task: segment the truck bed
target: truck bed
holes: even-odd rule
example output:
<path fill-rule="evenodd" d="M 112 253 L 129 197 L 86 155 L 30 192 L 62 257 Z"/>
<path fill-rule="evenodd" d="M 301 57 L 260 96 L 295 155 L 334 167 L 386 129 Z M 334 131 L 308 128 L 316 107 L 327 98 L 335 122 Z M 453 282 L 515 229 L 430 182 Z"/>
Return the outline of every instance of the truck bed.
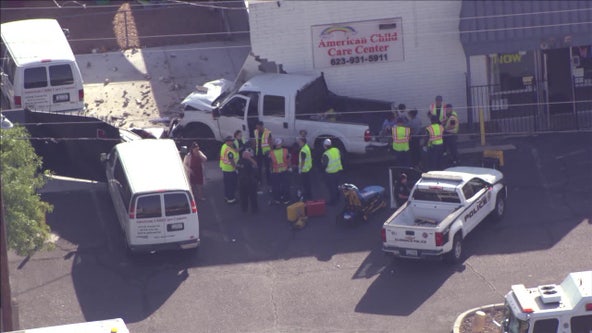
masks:
<path fill-rule="evenodd" d="M 394 214 L 387 225 L 392 226 L 417 227 L 436 227 L 457 208 L 458 205 L 441 204 L 435 205 L 432 203 L 414 203 L 406 205 L 399 211 Z"/>

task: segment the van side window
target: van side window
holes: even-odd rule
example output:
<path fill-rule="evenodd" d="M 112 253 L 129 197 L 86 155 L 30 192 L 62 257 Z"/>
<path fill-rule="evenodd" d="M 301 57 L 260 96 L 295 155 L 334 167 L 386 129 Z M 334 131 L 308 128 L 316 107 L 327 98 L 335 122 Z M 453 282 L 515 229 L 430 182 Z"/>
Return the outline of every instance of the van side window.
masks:
<path fill-rule="evenodd" d="M 131 199 L 131 192 L 129 184 L 119 159 L 113 162 L 115 163 L 114 174 L 114 179 L 118 182 L 119 186 L 119 191 L 123 202 L 126 208 L 128 207 Z M 111 156 L 115 156 L 117 154 L 112 153 Z"/>
<path fill-rule="evenodd" d="M 265 95 L 263 101 L 263 115 L 272 116 L 285 117 L 285 98 L 282 96 L 277 96 Z"/>
<path fill-rule="evenodd" d="M 14 84 L 14 78 L 16 70 L 16 65 L 12 57 L 8 51 L 6 51 L 4 57 L 4 59 L 2 63 L 2 72 L 7 75 L 8 78 L 11 83 Z"/>
<path fill-rule="evenodd" d="M 70 64 L 63 64 L 59 65 L 49 66 L 50 82 L 52 87 L 53 86 L 70 85 L 74 83 L 74 78 L 72 70 Z"/>
<path fill-rule="evenodd" d="M 545 319 L 541 320 L 537 320 L 534 325 L 533 333 L 542 333 L 553 332 L 557 332 L 558 325 L 559 323 L 557 319 Z"/>
<path fill-rule="evenodd" d="M 170 194 L 164 194 L 165 210 L 165 215 L 170 216 L 190 214 L 191 212 L 188 200 L 188 197 L 186 193 L 174 193 Z"/>
<path fill-rule="evenodd" d="M 24 87 L 25 89 L 45 87 L 47 86 L 47 75 L 45 67 L 38 67 L 32 68 L 25 69 L 24 74 Z"/>
<path fill-rule="evenodd" d="M 577 316 L 572 317 L 570 321 L 571 325 L 571 331 L 574 332 L 588 332 L 592 331 L 592 314 L 589 315 Z"/>
<path fill-rule="evenodd" d="M 136 217 L 139 218 L 153 218 L 162 216 L 161 210 L 161 206 L 160 195 L 156 194 L 157 195 L 151 195 L 141 196 L 137 198 Z"/>

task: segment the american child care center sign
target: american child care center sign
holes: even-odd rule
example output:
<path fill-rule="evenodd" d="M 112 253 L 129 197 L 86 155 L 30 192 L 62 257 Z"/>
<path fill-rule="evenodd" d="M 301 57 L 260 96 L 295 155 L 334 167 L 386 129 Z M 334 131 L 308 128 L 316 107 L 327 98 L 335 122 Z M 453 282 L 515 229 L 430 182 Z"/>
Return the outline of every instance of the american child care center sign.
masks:
<path fill-rule="evenodd" d="M 404 55 L 402 33 L 402 18 L 397 18 L 385 19 L 313 26 L 311 27 L 312 33 L 314 67 L 318 68 L 387 62 L 404 60 Z"/>

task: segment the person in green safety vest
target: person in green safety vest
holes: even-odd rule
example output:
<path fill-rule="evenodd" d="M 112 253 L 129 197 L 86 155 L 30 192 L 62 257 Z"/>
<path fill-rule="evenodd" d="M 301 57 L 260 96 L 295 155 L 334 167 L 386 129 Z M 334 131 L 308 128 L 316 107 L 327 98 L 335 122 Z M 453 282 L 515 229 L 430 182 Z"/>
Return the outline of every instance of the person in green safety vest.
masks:
<path fill-rule="evenodd" d="M 444 127 L 444 151 L 447 151 L 450 155 L 452 164 L 455 165 L 458 163 L 458 149 L 457 145 L 459 126 L 459 122 L 457 113 L 453 109 L 451 104 L 446 104 L 446 121 Z"/>
<path fill-rule="evenodd" d="M 243 136 L 243 132 L 240 130 L 236 130 L 234 133 L 233 138 L 234 136 L 233 145 L 234 149 L 240 154 L 238 155 L 242 154 L 243 151 L 245 147 L 245 141 Z"/>
<path fill-rule="evenodd" d="M 439 95 L 435 97 L 435 103 L 431 103 L 428 113 L 428 118 L 432 119 L 430 117 L 435 116 L 438 120 L 440 124 L 444 124 L 446 116 L 445 115 L 445 107 L 444 105 L 442 96 Z"/>
<path fill-rule="evenodd" d="M 324 169 L 325 179 L 329 194 L 329 198 L 328 205 L 334 205 L 338 203 L 339 199 L 339 194 L 340 192 L 338 188 L 341 178 L 343 168 L 341 160 L 341 153 L 339 149 L 332 146 L 332 141 L 328 138 L 324 140 L 323 144 L 325 151 L 322 156 L 321 163 Z"/>
<path fill-rule="evenodd" d="M 278 203 L 288 204 L 290 200 L 289 196 L 290 178 L 288 173 L 290 156 L 287 149 L 282 147 L 283 141 L 281 138 L 276 138 L 274 144 L 274 148 L 270 151 L 269 156 L 271 167 L 271 175 L 270 175 L 272 194 L 272 200 L 269 204 L 280 204 Z"/>
<path fill-rule="evenodd" d="M 308 144 L 305 136 L 300 136 L 297 138 L 297 142 L 300 148 L 298 156 L 298 172 L 302 191 L 301 196 L 302 201 L 312 200 L 311 181 L 312 157 L 311 150 Z"/>
<path fill-rule="evenodd" d="M 270 183 L 270 161 L 268 155 L 271 150 L 272 138 L 271 131 L 264 127 L 263 121 L 259 121 L 256 123 L 256 127 L 254 131 L 255 141 L 255 157 L 258 164 L 258 172 L 259 186 L 261 189 L 263 182 L 263 169 L 265 169 L 265 179 L 268 187 Z"/>
<path fill-rule="evenodd" d="M 224 194 L 225 200 L 227 203 L 231 204 L 236 202 L 236 194 L 238 177 L 237 176 L 236 167 L 239 157 L 238 152 L 233 147 L 233 136 L 227 136 L 224 143 L 221 148 L 220 153 L 220 160 L 219 165 L 223 173 Z"/>
<path fill-rule="evenodd" d="M 408 167 L 410 163 L 409 162 L 410 138 L 411 132 L 409 127 L 404 126 L 402 118 L 398 118 L 395 125 L 392 130 L 392 147 L 395 155 L 397 166 Z"/>
<path fill-rule="evenodd" d="M 443 135 L 444 129 L 437 118 L 435 116 L 431 118 L 431 125 L 426 127 L 426 134 L 427 132 L 425 143 L 427 147 L 428 163 L 428 170 L 441 170 L 441 162 L 443 151 Z"/>

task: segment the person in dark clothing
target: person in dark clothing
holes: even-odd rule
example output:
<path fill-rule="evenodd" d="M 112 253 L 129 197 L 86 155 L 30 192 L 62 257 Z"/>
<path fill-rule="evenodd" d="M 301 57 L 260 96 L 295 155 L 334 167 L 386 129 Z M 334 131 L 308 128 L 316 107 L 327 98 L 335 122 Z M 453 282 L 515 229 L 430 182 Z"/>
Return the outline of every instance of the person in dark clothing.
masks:
<path fill-rule="evenodd" d="M 399 180 L 395 189 L 395 193 L 397 205 L 397 207 L 400 207 L 406 203 L 409 197 L 410 193 L 410 189 L 407 182 L 407 176 L 405 173 L 401 173 L 399 177 Z"/>
<path fill-rule="evenodd" d="M 204 164 L 207 159 L 206 155 L 201 151 L 198 143 L 193 141 L 190 152 L 184 157 L 183 162 L 187 176 L 190 182 L 194 196 L 197 199 L 202 201 L 206 200 L 203 194 L 204 176 Z"/>
<path fill-rule="evenodd" d="M 239 160 L 237 164 L 238 176 L 239 196 L 241 208 L 244 213 L 248 212 L 250 206 L 252 213 L 258 213 L 257 188 L 257 163 L 254 158 L 249 142 L 247 142 Z"/>
<path fill-rule="evenodd" d="M 410 150 L 410 159 L 412 167 L 419 167 L 421 160 L 421 149 L 420 140 L 426 127 L 422 127 L 421 120 L 417 117 L 418 111 L 415 109 L 408 111 L 409 119 L 407 126 L 411 129 Z"/>

